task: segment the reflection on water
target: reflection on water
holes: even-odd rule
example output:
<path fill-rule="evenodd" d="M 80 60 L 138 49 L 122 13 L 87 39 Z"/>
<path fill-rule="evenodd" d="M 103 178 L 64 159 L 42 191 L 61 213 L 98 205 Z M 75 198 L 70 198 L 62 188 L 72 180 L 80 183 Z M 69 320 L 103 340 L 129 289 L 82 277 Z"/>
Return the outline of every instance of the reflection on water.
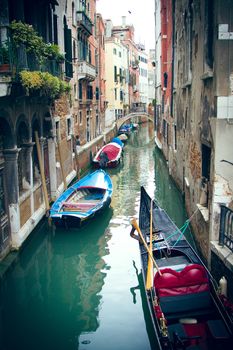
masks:
<path fill-rule="evenodd" d="M 0 349 L 5 350 L 112 350 L 148 350 L 157 349 L 146 303 L 142 278 L 138 242 L 132 239 L 129 234 L 131 229 L 130 220 L 134 215 L 138 218 L 140 193 L 140 186 L 144 186 L 152 196 L 156 197 L 174 219 L 179 226 L 186 218 L 182 198 L 170 179 L 166 166 L 159 152 L 155 150 L 153 124 L 149 123 L 141 125 L 138 131 L 132 133 L 125 147 L 123 161 L 118 168 L 108 170 L 113 182 L 113 194 L 111 207 L 100 216 L 81 229 L 62 230 L 49 226 L 46 220 L 36 230 L 18 256 L 17 261 L 1 282 L 0 291 Z"/>
<path fill-rule="evenodd" d="M 98 309 L 101 299 L 99 292 L 103 285 L 106 274 L 103 270 L 105 266 L 102 256 L 107 255 L 106 242 L 110 237 L 103 234 L 111 218 L 113 212 L 110 208 L 105 212 L 105 216 L 101 216 L 84 228 L 78 231 L 74 229 L 66 231 L 58 230 L 51 230 L 45 221 L 18 258 L 18 262 L 1 285 L 1 319 L 2 331 L 1 344 L 3 349 L 78 349 L 79 335 L 83 332 L 94 332 L 98 327 Z M 14 334 L 12 337 L 12 329 Z"/>

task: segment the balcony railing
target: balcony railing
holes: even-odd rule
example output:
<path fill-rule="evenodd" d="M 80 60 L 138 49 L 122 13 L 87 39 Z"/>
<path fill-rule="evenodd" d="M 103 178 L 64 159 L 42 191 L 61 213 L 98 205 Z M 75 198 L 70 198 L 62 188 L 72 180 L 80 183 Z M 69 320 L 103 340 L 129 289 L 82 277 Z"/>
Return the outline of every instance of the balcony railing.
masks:
<path fill-rule="evenodd" d="M 93 24 L 89 17 L 84 13 L 86 12 L 81 11 L 77 11 L 77 24 L 81 27 L 90 35 L 92 35 L 92 30 Z"/>
<path fill-rule="evenodd" d="M 221 246 L 225 246 L 229 248 L 232 252 L 233 250 L 233 211 L 225 206 L 223 205 L 221 205 L 220 227 L 219 238 L 219 243 Z"/>
<path fill-rule="evenodd" d="M 78 62 L 78 79 L 85 79 L 91 81 L 95 80 L 96 76 L 96 71 L 95 67 L 86 61 L 82 61 Z"/>

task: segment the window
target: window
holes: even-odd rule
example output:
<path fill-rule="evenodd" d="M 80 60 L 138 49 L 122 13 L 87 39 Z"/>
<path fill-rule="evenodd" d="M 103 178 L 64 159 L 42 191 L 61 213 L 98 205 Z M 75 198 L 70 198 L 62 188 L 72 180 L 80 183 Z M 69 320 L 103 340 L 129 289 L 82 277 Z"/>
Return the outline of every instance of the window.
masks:
<path fill-rule="evenodd" d="M 114 66 L 114 82 L 115 82 L 119 81 L 117 79 L 117 68 L 118 67 Z"/>
<path fill-rule="evenodd" d="M 202 145 L 202 176 L 206 178 L 208 181 L 210 178 L 210 168 L 211 152 L 211 148 L 203 144 Z"/>
<path fill-rule="evenodd" d="M 164 138 L 165 140 L 167 136 L 167 123 L 165 119 L 163 119 L 162 130 L 162 134 Z"/>
<path fill-rule="evenodd" d="M 73 76 L 72 56 L 72 36 L 71 29 L 69 29 L 66 20 L 65 16 L 64 19 L 64 40 L 65 58 L 65 75 L 70 78 L 74 77 Z"/>
<path fill-rule="evenodd" d="M 120 101 L 123 102 L 124 98 L 124 93 L 121 89 L 120 91 Z"/>
<path fill-rule="evenodd" d="M 89 114 L 90 116 L 90 111 L 87 111 L 86 126 L 86 138 L 88 143 L 91 139 L 90 124 L 90 119 Z"/>
<path fill-rule="evenodd" d="M 82 100 L 82 84 L 80 80 L 79 83 L 79 100 Z"/>
<path fill-rule="evenodd" d="M 58 143 L 60 140 L 60 120 L 55 120 L 55 130 L 56 142 Z"/>
<path fill-rule="evenodd" d="M 114 90 L 115 100 L 117 100 L 117 89 L 115 88 Z"/>
<path fill-rule="evenodd" d="M 116 48 L 113 48 L 113 54 L 116 55 L 117 53 L 117 52 Z"/>
<path fill-rule="evenodd" d="M 67 136 L 68 140 L 71 136 L 72 134 L 72 122 L 71 117 L 67 117 L 66 122 L 66 126 Z"/>
<path fill-rule="evenodd" d="M 174 146 L 173 144 L 174 150 L 177 150 L 177 127 L 178 126 L 174 125 Z"/>
<path fill-rule="evenodd" d="M 82 122 L 82 111 L 79 111 L 79 123 L 81 126 Z"/>
<path fill-rule="evenodd" d="M 73 41 L 73 59 L 76 59 L 77 58 L 76 51 L 76 44 L 74 40 Z"/>
<path fill-rule="evenodd" d="M 75 6 L 73 1 L 72 4 L 72 24 L 75 25 L 76 24 L 75 21 Z"/>
<path fill-rule="evenodd" d="M 99 100 L 99 87 L 96 87 L 96 100 Z"/>
<path fill-rule="evenodd" d="M 214 35 L 213 34 L 214 29 L 213 22 L 214 15 L 213 14 L 213 2 L 212 0 L 209 0 L 205 1 L 205 23 L 204 40 L 205 48 L 204 46 L 205 62 L 206 69 L 210 68 L 211 70 L 213 67 L 213 39 Z"/>
<path fill-rule="evenodd" d="M 118 55 L 120 56 L 118 57 L 122 57 L 122 55 L 120 51 L 119 51 Z"/>

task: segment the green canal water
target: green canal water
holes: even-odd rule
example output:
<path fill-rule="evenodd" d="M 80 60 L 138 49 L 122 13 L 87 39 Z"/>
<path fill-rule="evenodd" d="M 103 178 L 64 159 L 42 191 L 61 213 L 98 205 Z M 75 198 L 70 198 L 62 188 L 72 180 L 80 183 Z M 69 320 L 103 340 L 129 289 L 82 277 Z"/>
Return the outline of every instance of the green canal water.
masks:
<path fill-rule="evenodd" d="M 111 207 L 93 221 L 81 229 L 58 229 L 49 225 L 46 218 L 33 233 L 17 256 L 11 267 L 0 281 L 0 350 L 144 350 L 157 349 L 144 296 L 142 281 L 138 243 L 130 237 L 130 218 L 138 217 L 140 186 L 144 185 L 150 194 L 155 197 L 168 212 L 180 228 L 186 219 L 182 198 L 169 176 L 165 162 L 159 150 L 155 148 L 152 123 L 141 125 L 138 131 L 132 134 L 125 148 L 123 160 L 119 168 L 109 170 L 113 183 L 114 189 Z"/>

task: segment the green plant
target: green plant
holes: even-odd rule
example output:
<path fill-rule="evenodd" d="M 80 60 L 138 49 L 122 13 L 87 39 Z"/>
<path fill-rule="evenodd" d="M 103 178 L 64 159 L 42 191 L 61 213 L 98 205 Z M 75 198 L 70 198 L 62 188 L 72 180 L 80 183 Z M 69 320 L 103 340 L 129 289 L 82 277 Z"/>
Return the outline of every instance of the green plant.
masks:
<path fill-rule="evenodd" d="M 60 49 L 58 45 L 54 44 L 46 44 L 45 52 L 45 56 L 50 59 L 53 59 L 59 62 L 64 62 L 65 58 L 63 54 L 60 53 Z"/>
<path fill-rule="evenodd" d="M 43 84 L 43 82 L 40 72 L 34 71 L 33 72 L 27 71 L 21 71 L 19 75 L 20 75 L 20 80 L 28 95 L 31 91 L 41 90 L 40 89 L 42 88 Z"/>
<path fill-rule="evenodd" d="M 33 71 L 34 72 L 26 71 L 21 71 L 20 74 L 20 80 L 22 85 L 25 89 L 27 94 L 29 94 L 39 90 L 41 95 L 46 96 L 52 99 L 54 99 L 59 98 L 62 94 L 70 92 L 70 88 L 69 84 L 54 76 L 47 72 Z"/>
<path fill-rule="evenodd" d="M 10 27 L 12 32 L 12 36 L 13 42 L 16 47 L 20 47 L 20 45 L 24 45 L 27 52 L 34 54 L 39 63 L 43 63 L 48 59 L 53 59 L 59 62 L 63 62 L 65 58 L 60 52 L 59 46 L 55 44 L 45 43 L 42 37 L 38 35 L 38 34 L 31 25 L 20 22 L 12 21 Z"/>
<path fill-rule="evenodd" d="M 20 45 L 24 45 L 26 49 L 27 52 L 33 53 L 40 63 L 41 61 L 42 63 L 46 49 L 46 45 L 43 40 L 37 33 L 31 25 L 25 23 L 13 21 L 10 26 L 10 27 L 12 31 L 12 40 L 16 47 L 20 47 Z"/>

